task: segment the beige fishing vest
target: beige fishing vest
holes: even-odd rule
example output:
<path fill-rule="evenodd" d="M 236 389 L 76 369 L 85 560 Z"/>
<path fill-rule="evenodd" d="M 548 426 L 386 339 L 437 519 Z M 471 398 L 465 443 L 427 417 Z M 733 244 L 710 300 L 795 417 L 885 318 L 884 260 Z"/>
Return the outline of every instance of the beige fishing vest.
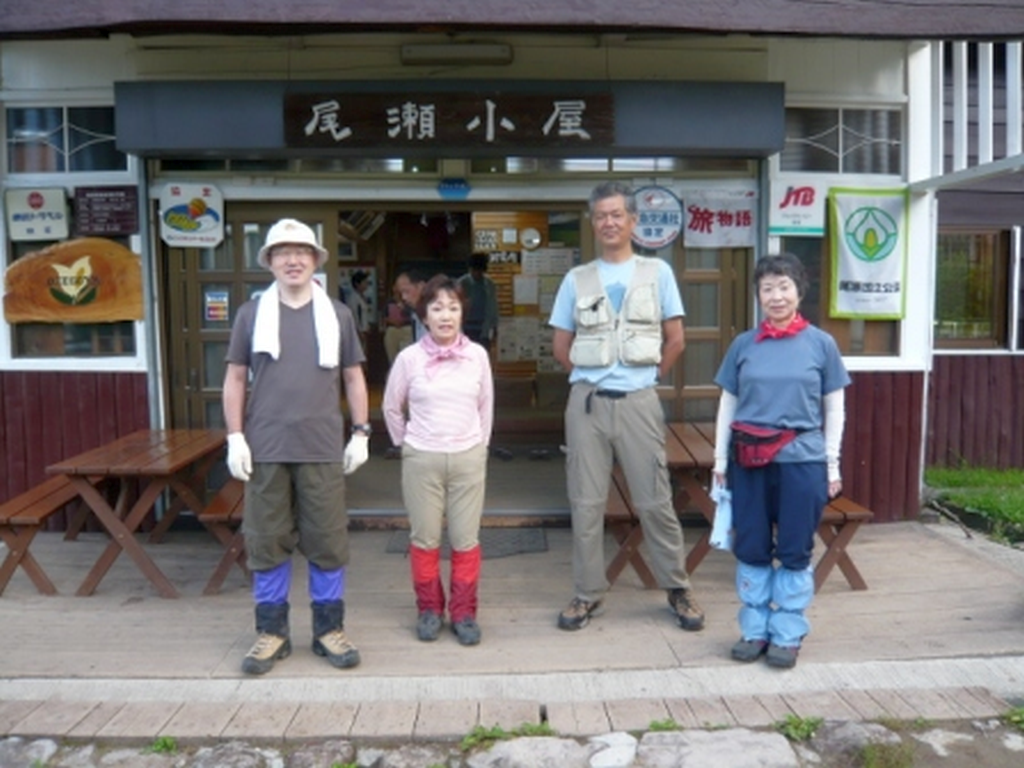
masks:
<path fill-rule="evenodd" d="M 570 359 L 574 366 L 587 367 L 606 367 L 616 362 L 631 366 L 657 365 L 661 362 L 662 338 L 662 321 L 658 279 L 659 269 L 658 259 L 636 256 L 636 266 L 633 277 L 624 297 L 620 312 L 616 313 L 600 279 L 597 261 L 575 268 L 572 273 L 575 281 L 576 301 L 574 316 L 576 327 L 575 336 L 570 351 Z"/>

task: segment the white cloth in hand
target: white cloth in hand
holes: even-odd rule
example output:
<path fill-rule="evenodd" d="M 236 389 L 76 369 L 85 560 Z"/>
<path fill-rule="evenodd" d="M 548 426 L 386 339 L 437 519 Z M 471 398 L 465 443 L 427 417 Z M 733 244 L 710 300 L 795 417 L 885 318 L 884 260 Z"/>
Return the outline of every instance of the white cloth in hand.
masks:
<path fill-rule="evenodd" d="M 349 441 L 345 449 L 344 456 L 344 474 L 348 475 L 353 473 L 367 461 L 369 456 L 368 447 L 368 436 L 363 434 L 354 434 Z"/>
<path fill-rule="evenodd" d="M 252 470 L 252 458 L 250 449 L 243 433 L 237 432 L 227 435 L 227 444 L 228 448 L 227 463 L 230 474 L 240 481 L 247 482 L 250 478 Z"/>
<path fill-rule="evenodd" d="M 714 482 L 709 495 L 716 504 L 714 519 L 709 541 L 710 545 L 716 549 L 728 551 L 732 550 L 733 524 L 733 519 L 731 499 L 731 492 L 724 486 Z"/>

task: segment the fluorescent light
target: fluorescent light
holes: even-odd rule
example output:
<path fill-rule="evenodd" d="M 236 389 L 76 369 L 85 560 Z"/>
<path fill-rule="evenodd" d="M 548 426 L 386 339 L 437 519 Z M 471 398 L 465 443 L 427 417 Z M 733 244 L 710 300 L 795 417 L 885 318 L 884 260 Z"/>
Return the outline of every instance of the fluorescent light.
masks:
<path fill-rule="evenodd" d="M 486 43 L 457 43 L 453 44 L 410 44 L 402 45 L 400 51 L 401 62 L 405 65 L 468 65 L 472 64 L 491 65 L 507 65 L 513 62 L 513 49 L 511 45 Z"/>

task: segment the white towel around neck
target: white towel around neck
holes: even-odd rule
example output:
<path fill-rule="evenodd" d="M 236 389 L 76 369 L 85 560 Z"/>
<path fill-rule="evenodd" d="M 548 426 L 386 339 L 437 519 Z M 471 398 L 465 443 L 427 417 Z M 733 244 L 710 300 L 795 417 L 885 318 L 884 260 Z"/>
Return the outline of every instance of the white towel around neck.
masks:
<path fill-rule="evenodd" d="M 318 348 L 320 367 L 327 369 L 339 366 L 340 326 L 332 302 L 322 287 L 314 281 L 312 285 L 312 305 L 314 325 Z M 253 352 L 269 354 L 276 361 L 280 355 L 280 297 L 276 281 L 259 297 L 253 333 Z"/>

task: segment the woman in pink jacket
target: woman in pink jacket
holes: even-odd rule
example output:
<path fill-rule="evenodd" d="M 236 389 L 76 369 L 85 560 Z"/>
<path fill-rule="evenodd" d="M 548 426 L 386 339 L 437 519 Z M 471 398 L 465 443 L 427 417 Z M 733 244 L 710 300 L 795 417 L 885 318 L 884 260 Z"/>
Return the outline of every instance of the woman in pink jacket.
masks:
<path fill-rule="evenodd" d="M 421 641 L 436 641 L 443 623 L 446 598 L 440 568 L 442 525 L 446 515 L 452 552 L 448 611 L 452 629 L 461 645 L 479 644 L 482 633 L 476 619 L 478 586 L 481 563 L 479 532 L 484 503 L 487 459 L 493 419 L 493 381 L 487 350 L 469 340 L 462 332 L 465 301 L 454 279 L 439 274 L 426 283 L 416 311 L 429 333 L 399 353 L 389 374 L 383 401 L 384 416 L 393 445 L 401 447 L 403 500 L 410 520 L 410 560 L 418 610 L 417 635 Z"/>

